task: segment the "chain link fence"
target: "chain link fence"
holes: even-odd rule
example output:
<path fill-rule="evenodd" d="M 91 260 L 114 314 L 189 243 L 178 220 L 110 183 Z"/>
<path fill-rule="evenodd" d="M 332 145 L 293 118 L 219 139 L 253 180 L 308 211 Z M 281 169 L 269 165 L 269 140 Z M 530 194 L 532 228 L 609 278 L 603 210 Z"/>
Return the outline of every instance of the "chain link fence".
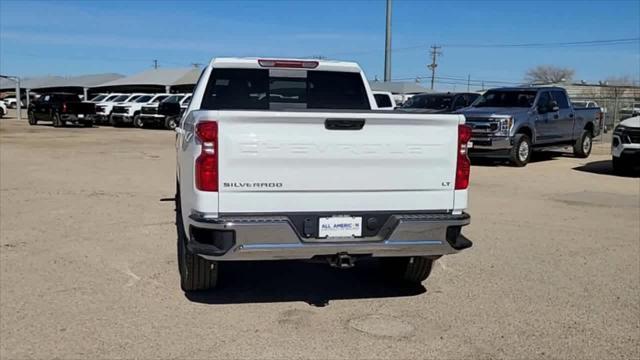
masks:
<path fill-rule="evenodd" d="M 634 86 L 592 85 L 567 85 L 565 87 L 570 96 L 572 101 L 576 107 L 591 106 L 596 106 L 601 108 L 604 114 L 603 129 L 601 129 L 602 136 L 599 138 L 603 142 L 610 142 L 612 129 L 623 120 L 631 117 L 640 115 L 640 87 Z"/>

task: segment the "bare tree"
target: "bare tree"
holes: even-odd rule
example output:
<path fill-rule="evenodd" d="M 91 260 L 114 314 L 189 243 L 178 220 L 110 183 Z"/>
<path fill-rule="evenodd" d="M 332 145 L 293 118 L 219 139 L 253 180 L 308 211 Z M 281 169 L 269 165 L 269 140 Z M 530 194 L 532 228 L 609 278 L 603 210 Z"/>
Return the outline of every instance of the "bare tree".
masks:
<path fill-rule="evenodd" d="M 530 83 L 539 84 L 566 82 L 571 81 L 575 73 L 574 69 L 568 68 L 563 68 L 557 67 L 550 65 L 540 65 L 528 70 L 525 75 L 525 80 Z"/>

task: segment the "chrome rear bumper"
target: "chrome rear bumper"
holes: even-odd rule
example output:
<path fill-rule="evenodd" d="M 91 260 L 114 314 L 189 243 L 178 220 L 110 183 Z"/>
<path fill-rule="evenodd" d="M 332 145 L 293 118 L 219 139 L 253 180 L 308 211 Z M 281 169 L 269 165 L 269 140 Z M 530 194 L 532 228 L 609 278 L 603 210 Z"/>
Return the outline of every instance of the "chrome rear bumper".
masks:
<path fill-rule="evenodd" d="M 190 238 L 187 245 L 189 250 L 205 258 L 213 260 L 266 260 L 309 259 L 316 256 L 333 255 L 344 253 L 351 255 L 368 255 L 376 257 L 411 256 L 437 256 L 455 253 L 472 246 L 472 243 L 461 234 L 461 227 L 470 224 L 470 216 L 466 213 L 455 215 L 448 213 L 426 214 L 403 214 L 391 215 L 375 236 L 358 238 L 323 239 L 302 237 L 287 216 L 238 216 L 218 218 L 209 218 L 204 214 L 192 213 L 187 220 L 188 225 L 186 230 Z M 193 234 L 193 228 L 217 231 L 233 237 L 233 242 L 227 242 L 226 249 L 221 249 L 213 245 L 199 242 Z"/>

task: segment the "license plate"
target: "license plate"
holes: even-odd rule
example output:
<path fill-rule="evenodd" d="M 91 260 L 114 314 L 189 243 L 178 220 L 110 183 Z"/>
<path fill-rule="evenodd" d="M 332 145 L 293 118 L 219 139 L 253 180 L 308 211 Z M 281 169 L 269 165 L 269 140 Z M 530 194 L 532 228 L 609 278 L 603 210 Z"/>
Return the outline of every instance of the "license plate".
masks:
<path fill-rule="evenodd" d="M 354 237 L 360 237 L 362 234 L 362 217 L 338 216 L 332 217 L 323 217 L 319 218 L 319 237 L 322 238 Z"/>
<path fill-rule="evenodd" d="M 84 118 L 84 114 L 78 114 L 78 118 Z"/>

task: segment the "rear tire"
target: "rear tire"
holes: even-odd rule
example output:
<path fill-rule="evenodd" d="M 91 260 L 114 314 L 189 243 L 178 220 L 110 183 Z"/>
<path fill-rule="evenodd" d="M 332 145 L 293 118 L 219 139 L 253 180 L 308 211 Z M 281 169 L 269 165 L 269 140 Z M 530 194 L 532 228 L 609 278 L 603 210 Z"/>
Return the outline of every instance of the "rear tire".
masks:
<path fill-rule="evenodd" d="M 111 126 L 116 127 L 118 126 L 118 123 L 113 116 L 113 114 L 110 114 L 108 117 L 108 121 Z"/>
<path fill-rule="evenodd" d="M 585 130 L 577 140 L 574 144 L 573 149 L 574 156 L 578 158 L 586 158 L 589 156 L 592 149 L 592 136 L 591 131 Z"/>
<path fill-rule="evenodd" d="M 61 120 L 59 115 L 57 113 L 53 113 L 51 116 L 52 118 L 52 122 L 54 127 L 63 127 L 64 125 L 64 124 Z"/>
<path fill-rule="evenodd" d="M 33 112 L 34 111 L 30 111 L 29 113 L 28 111 L 28 121 L 29 125 L 33 126 L 37 124 L 37 119 L 36 121 L 35 116 Z"/>
<path fill-rule="evenodd" d="M 404 282 L 416 284 L 420 284 L 429 277 L 433 267 L 434 259 L 426 257 L 395 257 L 393 258 L 383 258 L 382 260 L 385 271 L 394 278 L 399 279 Z"/>
<path fill-rule="evenodd" d="M 83 127 L 89 128 L 93 127 L 93 121 L 86 121 L 82 123 Z"/>
<path fill-rule="evenodd" d="M 517 167 L 523 167 L 527 165 L 531 158 L 532 147 L 530 139 L 528 135 L 524 134 L 516 134 L 514 140 L 514 144 L 511 150 L 510 156 L 510 160 L 511 164 Z"/>
<path fill-rule="evenodd" d="M 186 246 L 187 238 L 183 225 L 181 207 L 180 203 L 179 190 L 177 190 L 175 198 L 176 204 L 177 251 L 179 272 L 181 281 L 181 289 L 185 292 L 208 290 L 214 289 L 217 285 L 218 275 L 218 262 L 207 260 L 190 252 Z"/>

